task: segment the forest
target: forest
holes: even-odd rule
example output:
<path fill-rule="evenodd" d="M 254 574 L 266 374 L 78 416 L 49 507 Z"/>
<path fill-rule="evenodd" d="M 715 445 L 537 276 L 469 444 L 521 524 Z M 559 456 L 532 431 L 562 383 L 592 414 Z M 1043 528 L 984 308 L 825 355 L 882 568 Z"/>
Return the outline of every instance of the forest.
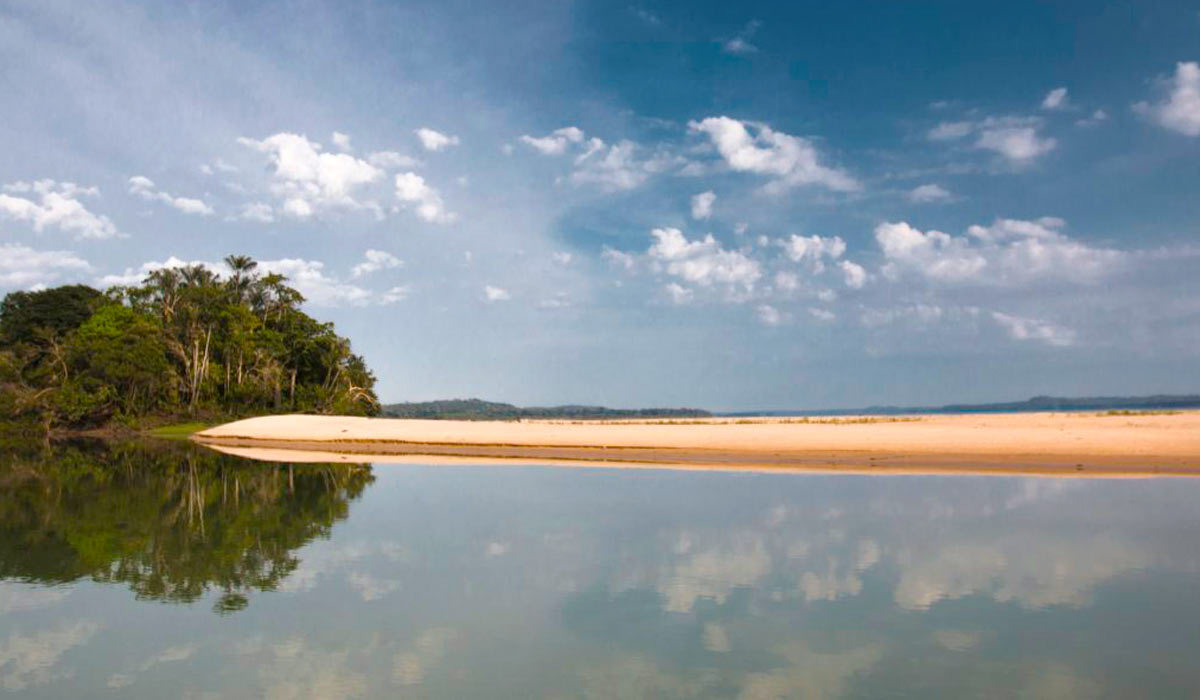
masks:
<path fill-rule="evenodd" d="M 223 276 L 201 265 L 159 269 L 149 273 L 140 285 L 97 290 L 82 284 L 8 294 L 0 305 L 0 419 L 45 430 L 92 428 L 178 418 L 220 419 L 274 412 L 374 415 L 379 409 L 374 376 L 346 338 L 337 335 L 332 324 L 318 321 L 300 310 L 305 299 L 281 274 L 260 274 L 253 259 L 236 255 L 224 259 L 229 272 Z"/>

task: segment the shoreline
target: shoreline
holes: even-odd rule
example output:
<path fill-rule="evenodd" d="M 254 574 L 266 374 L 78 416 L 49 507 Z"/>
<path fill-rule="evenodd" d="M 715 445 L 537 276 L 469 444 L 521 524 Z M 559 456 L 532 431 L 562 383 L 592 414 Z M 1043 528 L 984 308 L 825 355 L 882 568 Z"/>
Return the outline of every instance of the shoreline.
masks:
<path fill-rule="evenodd" d="M 1067 413 L 912 416 L 883 418 L 845 417 L 822 419 L 688 419 L 645 422 L 526 420 L 518 422 L 447 421 L 296 415 L 253 418 L 207 429 L 192 435 L 193 441 L 217 448 L 265 451 L 287 461 L 307 453 L 337 456 L 329 461 L 401 459 L 516 463 L 589 464 L 612 467 L 653 466 L 700 469 L 868 473 L 986 474 L 1027 474 L 1049 476 L 1200 476 L 1200 411 L 1167 414 L 1117 415 Z"/>

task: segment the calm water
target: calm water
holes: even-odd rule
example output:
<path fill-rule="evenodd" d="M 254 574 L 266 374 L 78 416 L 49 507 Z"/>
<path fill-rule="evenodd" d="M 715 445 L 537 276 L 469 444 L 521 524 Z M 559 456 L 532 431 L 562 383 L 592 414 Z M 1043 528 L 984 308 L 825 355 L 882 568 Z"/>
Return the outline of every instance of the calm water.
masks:
<path fill-rule="evenodd" d="M 0 456 L 0 697 L 234 698 L 477 698 L 1196 697 L 1200 687 L 1200 481 L 765 475 L 508 467 L 270 465 L 221 457 L 184 444 L 66 448 Z"/>

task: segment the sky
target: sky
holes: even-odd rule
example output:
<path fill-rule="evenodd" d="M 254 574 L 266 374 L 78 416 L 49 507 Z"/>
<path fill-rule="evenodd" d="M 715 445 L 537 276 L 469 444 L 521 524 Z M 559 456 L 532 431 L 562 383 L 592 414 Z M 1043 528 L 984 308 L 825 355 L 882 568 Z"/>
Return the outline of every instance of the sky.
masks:
<path fill-rule="evenodd" d="M 378 376 L 377 392 L 385 402 L 476 397 L 528 405 L 693 406 L 721 410 L 916 405 L 1020 399 L 1039 394 L 1076 396 L 1200 392 L 1200 1 L 1120 2 L 519 2 L 78 2 L 11 0 L 0 12 L 0 293 L 65 284 L 133 284 L 154 268 L 245 254 L 288 276 L 307 298 L 305 309 L 347 335 Z"/>

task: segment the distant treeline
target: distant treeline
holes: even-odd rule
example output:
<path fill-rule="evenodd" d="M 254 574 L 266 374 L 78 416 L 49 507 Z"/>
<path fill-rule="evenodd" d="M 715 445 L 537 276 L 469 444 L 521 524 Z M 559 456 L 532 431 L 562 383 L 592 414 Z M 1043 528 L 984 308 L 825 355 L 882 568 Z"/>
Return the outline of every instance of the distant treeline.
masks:
<path fill-rule="evenodd" d="M 390 404 L 382 407 L 383 416 L 402 418 L 475 420 L 562 419 L 680 418 L 695 418 L 712 416 L 710 412 L 698 409 L 682 408 L 613 409 L 604 407 L 573 405 L 549 407 L 519 407 L 508 403 L 490 402 L 477 399 L 458 399 L 423 402 Z"/>
<path fill-rule="evenodd" d="M 859 409 L 818 410 L 806 411 L 755 411 L 720 414 L 726 416 L 882 415 L 942 413 L 946 414 L 965 413 L 989 413 L 1116 410 L 1151 410 L 1200 408 L 1200 395 L 1151 395 L 1131 397 L 1062 397 L 1038 396 L 1023 401 L 980 404 L 952 404 L 935 407 L 924 406 L 918 407 L 876 406 Z"/>
<path fill-rule="evenodd" d="M 45 429 L 95 427 L 113 420 L 135 421 L 150 416 L 232 416 L 281 411 L 373 415 L 378 409 L 372 373 L 330 323 L 319 322 L 299 309 L 305 298 L 279 274 L 258 274 L 256 262 L 245 256 L 229 256 L 225 261 L 231 273 L 223 277 L 200 265 L 154 270 L 138 285 L 99 290 L 79 285 L 10 293 L 0 304 L 0 419 L 36 424 Z"/>

